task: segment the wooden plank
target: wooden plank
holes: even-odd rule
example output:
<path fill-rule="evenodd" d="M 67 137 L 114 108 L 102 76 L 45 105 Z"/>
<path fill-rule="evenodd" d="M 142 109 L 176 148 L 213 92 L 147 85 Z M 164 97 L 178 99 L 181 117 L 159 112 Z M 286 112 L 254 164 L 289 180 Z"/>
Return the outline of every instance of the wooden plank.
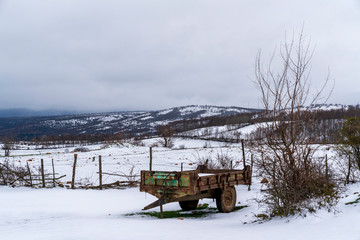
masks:
<path fill-rule="evenodd" d="M 149 169 L 151 173 L 152 170 L 152 147 L 150 147 L 150 158 Z"/>
<path fill-rule="evenodd" d="M 73 170 L 72 179 L 71 188 L 74 189 L 75 185 L 75 176 L 76 170 L 77 156 L 79 155 L 75 154 L 74 155 L 74 159 Z"/>
<path fill-rule="evenodd" d="M 42 187 L 45 188 L 45 181 L 44 166 L 44 162 L 42 158 L 41 161 L 41 168 L 42 182 Z"/>
<path fill-rule="evenodd" d="M 55 174 L 54 159 L 52 159 L 52 163 L 53 177 L 53 187 L 57 186 L 56 185 Z"/>
<path fill-rule="evenodd" d="M 101 190 L 103 189 L 102 182 L 102 159 L 100 154 L 99 157 L 99 189 Z"/>
<path fill-rule="evenodd" d="M 201 186 L 199 187 L 201 192 L 202 191 L 203 191 L 211 189 L 210 188 L 210 186 L 206 185 L 207 186 Z"/>
<path fill-rule="evenodd" d="M 27 163 L 27 167 L 30 179 L 30 186 L 33 187 L 33 184 L 31 172 L 28 161 Z"/>

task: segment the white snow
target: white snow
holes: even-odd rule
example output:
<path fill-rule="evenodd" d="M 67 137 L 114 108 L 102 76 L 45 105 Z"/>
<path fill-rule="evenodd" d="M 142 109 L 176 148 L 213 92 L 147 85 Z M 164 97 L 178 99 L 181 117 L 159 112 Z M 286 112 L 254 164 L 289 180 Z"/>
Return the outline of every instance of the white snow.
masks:
<path fill-rule="evenodd" d="M 109 122 L 121 119 L 122 117 L 121 115 L 115 114 L 117 115 L 113 115 L 105 116 L 98 119 L 101 120 L 106 123 L 107 122 Z"/>
<path fill-rule="evenodd" d="M 154 118 L 152 116 L 149 116 L 141 118 L 141 120 L 148 120 Z"/>
<path fill-rule="evenodd" d="M 220 126 L 201 128 L 196 129 L 188 131 L 181 133 L 181 135 L 186 136 L 194 137 L 211 138 L 220 138 L 233 139 L 242 138 L 246 139 L 248 135 L 252 133 L 258 129 L 258 128 L 266 126 L 266 123 L 262 123 L 260 124 L 252 124 L 247 126 L 241 127 L 240 127 L 236 125 Z"/>
<path fill-rule="evenodd" d="M 340 104 L 315 104 L 304 108 L 306 110 L 319 110 L 328 111 L 335 110 L 339 110 L 343 109 L 346 110 L 350 107 L 349 106 Z"/>
<path fill-rule="evenodd" d="M 53 120 L 47 120 L 46 119 L 45 124 L 51 127 L 68 126 L 72 126 L 85 125 L 89 122 L 85 120 L 75 119 L 70 119 L 68 120 L 59 120 L 61 121 Z"/>
<path fill-rule="evenodd" d="M 173 109 L 168 109 L 166 110 L 161 111 L 157 114 L 160 115 L 165 115 L 173 111 Z"/>
<path fill-rule="evenodd" d="M 360 240 L 359 222 L 360 218 L 360 204 L 344 205 L 359 198 L 360 184 L 352 184 L 340 200 L 336 212 L 329 212 L 325 209 L 319 210 L 314 214 L 308 214 L 306 218 L 300 217 L 277 218 L 261 224 L 255 223 L 256 215 L 266 210 L 252 199 L 261 195 L 259 179 L 255 179 L 250 191 L 247 191 L 247 186 L 237 186 L 237 205 L 247 207 L 233 213 L 214 213 L 202 218 L 166 219 L 162 220 L 139 215 L 127 216 L 131 214 L 142 212 L 142 208 L 157 199 L 153 196 L 140 192 L 138 188 L 130 188 L 123 190 L 72 190 L 64 188 L 46 189 L 33 189 L 21 187 L 15 188 L 0 186 L 0 240 L 64 240 L 73 239 L 80 240 L 119 239 L 123 240 L 134 239 L 233 239 L 239 238 L 276 240 L 287 239 L 302 240 L 306 239 L 329 240 L 334 239 Z M 144 141 L 146 147 L 137 147 L 129 144 L 105 146 L 97 145 L 87 147 L 92 151 L 84 153 L 78 153 L 77 183 L 87 181 L 97 184 L 98 156 L 103 155 L 103 172 L 118 172 L 128 173 L 133 165 L 136 173 L 148 169 L 149 159 L 149 147 L 160 139 L 149 139 Z M 153 148 L 153 170 L 180 170 L 180 164 L 184 163 L 185 170 L 195 169 L 197 158 L 225 151 L 236 159 L 241 159 L 241 149 L 237 144 L 226 147 L 216 142 L 206 142 L 208 148 L 204 148 L 205 141 L 176 139 L 174 149 L 158 148 Z M 40 159 L 44 159 L 47 172 L 51 172 L 51 158 L 55 161 L 56 172 L 67 175 L 64 181 L 70 180 L 74 153 L 66 153 L 65 148 L 42 150 L 22 148 L 13 152 L 15 156 L 7 159 L 23 166 L 27 161 L 33 169 L 38 168 Z M 164 211 L 180 209 L 177 203 L 164 204 Z M 210 199 L 200 200 L 200 203 L 207 203 L 212 207 L 216 207 L 216 203 Z M 103 181 L 110 182 L 120 179 L 109 177 Z M 326 151 L 326 147 L 322 147 L 321 151 Z M 160 211 L 156 208 L 149 211 Z M 6 158 L 0 157 L 1 162 Z M 92 162 L 95 156 L 97 161 Z"/>
<path fill-rule="evenodd" d="M 321 210 L 316 213 L 305 218 L 299 217 L 292 217 L 281 219 L 276 219 L 260 224 L 251 222 L 255 220 L 254 214 L 259 211 L 257 205 L 249 199 L 255 196 L 259 189 L 248 192 L 245 187 L 237 187 L 238 201 L 250 206 L 239 211 L 230 213 L 216 213 L 204 218 L 196 219 L 186 218 L 182 220 L 176 219 L 157 219 L 149 217 L 133 216 L 125 216 L 128 214 L 140 212 L 143 207 L 156 199 L 148 194 L 140 193 L 138 189 L 116 190 L 102 190 L 33 189 L 0 187 L 1 196 L 0 235 L 2 240 L 49 240 L 82 239 L 87 240 L 110 239 L 231 239 L 239 237 L 253 239 L 299 239 L 336 240 L 340 239 L 355 240 L 360 239 L 360 231 L 358 224 L 360 217 L 360 205 L 345 205 L 345 203 L 354 200 L 356 196 L 352 193 L 360 190 L 360 185 L 353 185 L 348 192 L 349 196 L 342 199 L 339 204 L 340 213 L 334 213 Z M 164 205 L 164 210 L 178 210 L 179 206 L 175 203 Z M 210 200 L 204 200 L 200 203 L 208 202 L 214 208 L 216 204 Z"/>
<path fill-rule="evenodd" d="M 216 174 L 203 173 L 199 173 L 198 176 L 200 177 L 204 177 L 213 176 Z"/>

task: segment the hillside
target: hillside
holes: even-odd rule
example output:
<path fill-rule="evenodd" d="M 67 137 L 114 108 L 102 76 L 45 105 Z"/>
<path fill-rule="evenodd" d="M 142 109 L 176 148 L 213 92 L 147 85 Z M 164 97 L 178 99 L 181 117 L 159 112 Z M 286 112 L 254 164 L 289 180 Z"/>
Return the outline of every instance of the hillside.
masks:
<path fill-rule="evenodd" d="M 150 133 L 154 133 L 159 125 L 163 125 L 176 121 L 194 119 L 198 119 L 207 117 L 228 116 L 243 113 L 252 113 L 260 110 L 237 107 L 203 106 L 192 105 L 188 106 L 178 107 L 155 111 L 123 112 L 102 113 L 60 116 L 36 117 L 22 117 L 0 118 L 0 136 L 11 136 L 23 139 L 29 139 L 35 136 L 50 135 L 75 134 L 110 134 L 118 132 L 126 132 L 134 134 Z"/>

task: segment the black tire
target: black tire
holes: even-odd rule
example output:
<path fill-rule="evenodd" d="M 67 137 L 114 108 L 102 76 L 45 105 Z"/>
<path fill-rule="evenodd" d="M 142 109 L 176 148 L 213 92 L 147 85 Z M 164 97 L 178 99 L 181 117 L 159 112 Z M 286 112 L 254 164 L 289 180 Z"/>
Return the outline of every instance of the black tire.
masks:
<path fill-rule="evenodd" d="M 190 201 L 180 201 L 179 204 L 182 210 L 187 211 L 195 210 L 197 207 L 199 200 L 194 200 Z"/>
<path fill-rule="evenodd" d="M 227 213 L 233 211 L 235 207 L 236 201 L 236 192 L 235 187 L 231 186 L 219 191 L 216 195 L 216 202 L 218 210 L 221 212 Z"/>

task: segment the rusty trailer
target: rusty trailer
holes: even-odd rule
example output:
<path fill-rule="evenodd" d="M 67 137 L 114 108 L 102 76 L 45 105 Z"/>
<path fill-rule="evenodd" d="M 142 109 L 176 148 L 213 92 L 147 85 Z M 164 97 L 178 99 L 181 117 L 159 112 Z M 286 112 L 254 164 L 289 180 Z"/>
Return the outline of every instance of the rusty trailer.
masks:
<path fill-rule="evenodd" d="M 140 192 L 146 192 L 158 198 L 158 200 L 146 206 L 143 210 L 151 209 L 158 206 L 162 209 L 162 205 L 171 202 L 179 202 L 181 208 L 186 211 L 195 210 L 200 199 L 207 198 L 216 199 L 217 208 L 218 208 L 220 212 L 230 212 L 234 209 L 236 202 L 236 196 L 235 185 L 251 185 L 251 170 L 250 166 L 246 166 L 243 170 L 228 169 L 222 170 L 207 169 L 204 165 L 200 165 L 196 170 L 190 171 L 171 172 L 157 171 L 141 171 L 141 175 Z"/>

